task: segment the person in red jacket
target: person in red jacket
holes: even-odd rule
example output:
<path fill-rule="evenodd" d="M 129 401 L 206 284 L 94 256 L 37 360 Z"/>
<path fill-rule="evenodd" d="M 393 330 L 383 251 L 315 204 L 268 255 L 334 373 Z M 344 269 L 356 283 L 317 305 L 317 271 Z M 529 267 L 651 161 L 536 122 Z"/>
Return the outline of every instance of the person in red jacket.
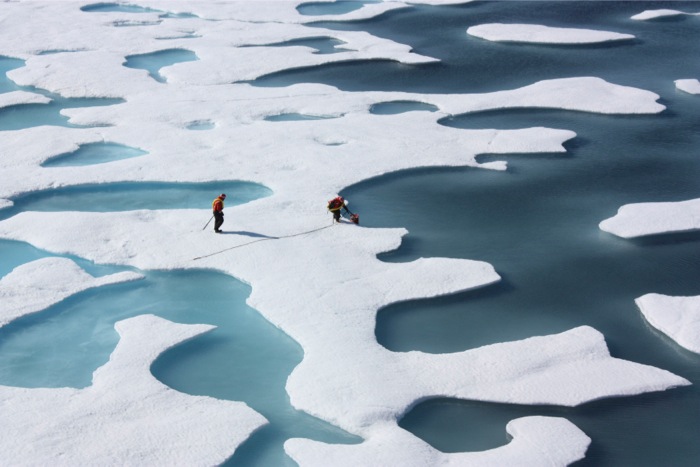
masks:
<path fill-rule="evenodd" d="M 223 211 L 224 207 L 224 202 L 226 195 L 222 193 L 214 200 L 212 204 L 213 214 L 215 219 L 214 230 L 217 233 L 221 233 L 220 228 L 224 221 L 224 215 Z"/>
<path fill-rule="evenodd" d="M 327 202 L 327 209 L 332 212 L 334 221 L 340 223 L 341 209 L 344 209 L 347 213 L 351 214 L 351 221 L 356 224 L 360 223 L 359 222 L 359 216 L 351 212 L 347 207 L 347 201 L 340 196 L 339 196 Z"/>

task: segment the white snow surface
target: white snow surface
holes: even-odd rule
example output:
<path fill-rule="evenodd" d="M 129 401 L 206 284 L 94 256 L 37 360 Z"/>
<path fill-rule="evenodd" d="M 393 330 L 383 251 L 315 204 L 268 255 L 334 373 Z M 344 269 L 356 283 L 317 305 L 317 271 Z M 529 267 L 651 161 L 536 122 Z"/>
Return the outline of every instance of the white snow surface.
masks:
<path fill-rule="evenodd" d="M 678 202 L 659 202 L 637 203 L 624 205 L 620 208 L 615 216 L 602 221 L 599 225 L 600 229 L 624 238 L 631 238 L 651 235 L 693 231 L 700 230 L 700 198 Z"/>
<path fill-rule="evenodd" d="M 583 458 L 591 440 L 573 424 L 562 418 L 531 416 L 513 420 L 507 424 L 506 431 L 513 438 L 506 446 L 486 451 L 450 454 L 442 453 L 404 430 L 395 426 L 389 426 L 376 436 L 363 443 L 355 445 L 331 445 L 307 439 L 290 439 L 285 444 L 285 448 L 292 458 L 301 465 L 326 465 L 354 467 L 360 465 L 408 465 L 433 466 L 440 465 L 469 466 L 540 465 L 565 466 Z M 402 449 L 387 449 L 387 446 L 400 446 Z M 553 445 L 558 447 L 552 450 Z"/>
<path fill-rule="evenodd" d="M 141 279 L 143 275 L 132 272 L 124 272 L 96 278 L 87 273 L 71 260 L 63 258 L 46 258 L 22 265 L 16 268 L 0 280 L 0 328 L 16 318 L 40 311 L 74 294 L 88 289 L 116 283 Z"/>
<path fill-rule="evenodd" d="M 328 446 L 304 440 L 290 440 L 285 449 L 303 464 L 346 455 L 404 465 L 422 465 L 426 457 L 461 464 L 467 454 L 439 454 L 397 426 L 396 421 L 421 399 L 444 396 L 509 403 L 575 405 L 600 398 L 663 390 L 689 382 L 666 371 L 610 357 L 602 334 L 588 327 L 450 354 L 394 353 L 377 344 L 374 330 L 377 309 L 401 301 L 450 294 L 491 284 L 501 279 L 491 265 L 482 262 L 447 258 L 423 258 L 407 263 L 385 263 L 376 255 L 399 248 L 405 230 L 358 227 L 349 223 L 331 226 L 324 202 L 347 186 L 383 174 L 416 167 L 469 166 L 504 170 L 505 162 L 478 163 L 478 154 L 564 152 L 563 143 L 576 136 L 568 129 L 464 130 L 441 126 L 437 120 L 449 115 L 501 108 L 552 108 L 613 114 L 658 113 L 664 109 L 655 93 L 585 77 L 541 81 L 519 89 L 480 94 L 422 94 L 391 92 L 343 92 L 329 86 L 309 84 L 263 89 L 241 82 L 276 71 L 343 60 L 387 59 L 413 66 L 435 60 L 412 53 L 407 46 L 366 34 L 303 26 L 319 19 L 298 14 L 299 1 L 164 2 L 143 0 L 138 5 L 198 15 L 194 18 L 163 18 L 154 13 L 82 12 L 83 1 L 1 3 L 0 55 L 26 59 L 26 65 L 7 74 L 19 84 L 39 87 L 67 97 L 119 97 L 124 104 L 63 110 L 79 128 L 48 126 L 1 132 L 0 201 L 5 205 L 20 194 L 66 186 L 123 181 L 198 182 L 220 180 L 245 180 L 267 185 L 274 195 L 227 209 L 223 236 L 201 229 L 211 214 L 207 205 L 201 209 L 112 212 L 23 212 L 0 223 L 0 238 L 22 240 L 54 253 L 70 253 L 93 261 L 152 269 L 213 268 L 240 279 L 253 287 L 248 303 L 304 347 L 304 360 L 289 376 L 287 387 L 293 406 L 364 437 L 359 446 Z M 183 395 L 156 382 L 147 368 L 163 350 L 209 329 L 205 326 L 182 326 L 148 315 L 117 323 L 122 338 L 109 363 L 95 372 L 93 385 L 83 390 L 0 388 L 4 460 L 43 465 L 63 454 L 69 464 L 213 464 L 222 462 L 265 420 L 243 404 Z M 589 441 L 579 430 L 561 419 L 527 419 L 513 420 L 508 429 L 515 439 L 506 447 L 467 457 L 480 465 L 508 464 L 515 456 L 563 465 L 581 457 Z M 0 283 L 16 297 L 30 293 L 36 281 L 31 272 L 69 271 L 67 282 L 22 312 L 34 312 L 89 284 L 98 285 L 64 260 L 44 260 L 17 268 Z M 146 150 L 145 156 L 88 166 L 44 168 L 40 164 L 54 156 L 76 150 L 80 145 L 104 140 Z M 194 51 L 199 60 L 162 68 L 167 83 L 157 83 L 145 71 L 123 67 L 127 56 L 177 48 Z M 277 47 L 282 41 L 321 36 L 343 40 L 345 52 L 318 55 L 309 47 Z M 376 116 L 369 111 L 377 103 L 408 100 L 433 104 L 440 110 Z M 371 17 L 407 4 L 388 2 L 368 5 L 341 18 Z M 264 118 L 289 113 L 334 117 L 311 121 L 268 121 Z M 189 131 L 186 126 L 193 121 L 213 121 L 212 131 Z M 338 287 L 353 291 L 353 300 L 336 300 Z M 277 239 L 250 238 L 250 232 Z M 66 52 L 38 55 L 47 50 Z"/>
<path fill-rule="evenodd" d="M 700 296 L 682 297 L 676 297 L 651 293 L 638 298 L 635 302 L 648 322 L 653 326 L 671 338 L 681 346 L 695 353 L 700 353 Z"/>
<path fill-rule="evenodd" d="M 681 90 L 690 94 L 700 94 L 700 81 L 697 79 L 680 79 L 674 81 L 677 89 Z"/>
<path fill-rule="evenodd" d="M 634 35 L 605 31 L 575 28 L 564 28 L 533 24 L 516 24 L 491 23 L 472 26 L 466 30 L 469 35 L 496 42 L 511 42 L 545 44 L 590 44 L 634 39 Z"/>
<path fill-rule="evenodd" d="M 7 107 L 25 104 L 45 104 L 51 102 L 51 99 L 43 95 L 24 91 L 14 91 L 0 94 L 0 109 Z"/>

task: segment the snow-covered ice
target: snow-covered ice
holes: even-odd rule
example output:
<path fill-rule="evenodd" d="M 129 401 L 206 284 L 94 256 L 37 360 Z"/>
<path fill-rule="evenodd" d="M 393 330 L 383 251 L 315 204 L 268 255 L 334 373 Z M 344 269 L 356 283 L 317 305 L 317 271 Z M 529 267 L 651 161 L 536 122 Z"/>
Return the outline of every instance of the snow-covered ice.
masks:
<path fill-rule="evenodd" d="M 584 457 L 591 440 L 573 424 L 562 418 L 532 416 L 516 419 L 509 422 L 505 428 L 512 439 L 506 446 L 486 451 L 463 453 L 443 453 L 405 431 L 395 426 L 388 426 L 376 436 L 365 442 L 357 445 L 330 445 L 307 439 L 290 439 L 285 444 L 285 449 L 293 459 L 301 465 L 330 465 L 339 466 L 378 465 L 459 465 L 482 466 L 525 465 L 568 465 Z"/>
<path fill-rule="evenodd" d="M 533 24 L 515 24 L 492 23 L 473 26 L 466 30 L 469 35 L 496 42 L 512 42 L 546 44 L 591 44 L 615 41 L 624 41 L 634 39 L 634 35 L 607 31 L 573 28 L 564 28 Z"/>
<path fill-rule="evenodd" d="M 374 332 L 377 310 L 394 302 L 451 294 L 492 284 L 501 278 L 489 263 L 451 258 L 422 258 L 406 263 L 382 263 L 376 255 L 399 248 L 405 229 L 372 229 L 346 224 L 330 226 L 324 202 L 347 186 L 384 174 L 414 167 L 469 166 L 505 170 L 505 162 L 478 163 L 479 154 L 565 152 L 563 144 L 577 135 L 567 129 L 459 130 L 438 124 L 446 116 L 502 108 L 549 108 L 610 114 L 651 114 L 665 110 L 656 93 L 586 77 L 545 80 L 515 89 L 479 94 L 428 94 L 393 92 L 347 92 L 316 83 L 264 89 L 241 82 L 278 71 L 342 61 L 389 59 L 410 66 L 436 60 L 413 53 L 408 46 L 362 33 L 303 26 L 316 20 L 367 18 L 408 5 L 397 2 L 372 3 L 346 15 L 316 17 L 298 14 L 299 1 L 172 2 L 143 0 L 141 6 L 197 15 L 189 18 L 165 18 L 156 13 L 90 12 L 80 10 L 88 1 L 2 3 L 7 18 L 0 32 L 0 54 L 26 60 L 26 65 L 7 73 L 18 84 L 37 87 L 68 97 L 112 97 L 124 99 L 122 104 L 63 110 L 79 128 L 44 126 L 0 133 L 2 181 L 0 207 L 21 194 L 61 187 L 122 181 L 190 182 L 244 180 L 272 188 L 274 195 L 226 209 L 225 236 L 202 231 L 209 209 L 112 212 L 23 212 L 0 222 L 0 238 L 21 240 L 51 252 L 76 255 L 96 262 L 162 270 L 206 268 L 222 271 L 251 285 L 249 304 L 304 347 L 304 360 L 289 376 L 287 387 L 293 406 L 364 437 L 358 446 L 332 446 L 306 440 L 288 440 L 286 452 L 303 464 L 329 460 L 422 465 L 428 460 L 502 466 L 515 458 L 564 465 L 582 457 L 590 440 L 567 420 L 535 417 L 515 420 L 507 427 L 514 439 L 508 446 L 482 453 L 443 455 L 397 427 L 397 420 L 419 401 L 442 396 L 522 404 L 576 405 L 601 398 L 664 390 L 689 383 L 667 371 L 611 357 L 601 333 L 589 327 L 450 354 L 395 353 L 378 344 Z M 95 372 L 92 386 L 81 390 L 0 388 L 4 460 L 43 464 L 62 454 L 68 463 L 211 464 L 223 462 L 265 419 L 243 404 L 183 395 L 159 383 L 149 372 L 150 363 L 166 349 L 208 330 L 210 326 L 182 326 L 149 315 L 117 323 L 121 339 L 108 364 Z M 21 266 L 0 282 L 0 288 L 16 300 L 31 296 L 34 306 L 14 305 L 12 318 L 42 309 L 70 294 L 105 281 L 135 279 L 133 274 L 91 280 L 67 260 L 52 259 Z M 47 159 L 104 140 L 146 151 L 141 157 L 79 167 L 41 167 Z M 199 60 L 171 65 L 160 70 L 167 82 L 159 83 L 142 70 L 124 67 L 126 56 L 180 48 L 194 52 Z M 369 111 L 376 103 L 412 100 L 436 106 L 438 111 L 376 116 Z M 281 47 L 267 45 L 316 36 L 342 40 L 344 52 L 317 55 L 309 46 Z M 67 277 L 44 297 L 36 297 L 35 278 L 54 270 Z M 264 118 L 289 113 L 333 117 L 319 120 L 270 122 Z M 213 122 L 211 131 L 190 131 L 192 121 Z M 337 300 L 338 286 L 353 290 L 353 300 Z M 268 237 L 251 240 L 246 231 Z M 5 97 L 17 103 L 28 95 Z M 353 261 L 338 261 L 339 252 Z M 67 51 L 40 55 L 47 50 Z"/>
<path fill-rule="evenodd" d="M 668 336 L 684 348 L 696 353 L 700 353 L 700 296 L 688 297 L 675 297 L 652 293 L 640 297 L 635 301 L 644 316 L 650 324 Z"/>
<path fill-rule="evenodd" d="M 696 16 L 700 15 L 700 13 L 691 13 L 673 9 L 658 9 L 654 10 L 646 10 L 641 13 L 632 16 L 631 19 L 640 21 L 651 20 L 670 17 L 685 15 Z"/>
<path fill-rule="evenodd" d="M 700 198 L 679 202 L 658 202 L 638 203 L 621 206 L 616 215 L 608 219 L 603 220 L 599 225 L 601 229 L 623 238 L 631 238 L 652 235 L 693 231 L 700 230 Z"/>
<path fill-rule="evenodd" d="M 700 94 L 700 81 L 697 79 L 680 79 L 674 81 L 677 88 L 682 91 L 686 92 L 690 94 Z"/>
<path fill-rule="evenodd" d="M 24 91 L 14 91 L 12 92 L 4 93 L 0 94 L 0 109 L 7 107 L 24 104 L 45 104 L 51 102 L 51 99 L 43 95 Z"/>

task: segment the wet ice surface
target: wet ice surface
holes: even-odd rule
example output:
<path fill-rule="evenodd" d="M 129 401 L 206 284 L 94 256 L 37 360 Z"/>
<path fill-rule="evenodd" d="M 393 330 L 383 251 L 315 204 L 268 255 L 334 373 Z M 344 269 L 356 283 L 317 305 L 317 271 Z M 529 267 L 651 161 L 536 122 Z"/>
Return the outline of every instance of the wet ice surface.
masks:
<path fill-rule="evenodd" d="M 147 368 L 165 350 L 210 328 L 182 327 L 142 313 L 114 318 L 123 337 L 109 362 L 97 369 L 92 384 L 76 390 L 2 388 L 0 395 L 14 407 L 2 438 L 10 460 L 40 462 L 64 451 L 76 462 L 89 463 L 147 453 L 149 463 L 167 464 L 177 460 L 210 465 L 227 459 L 238 464 L 261 462 L 269 443 L 276 443 L 275 463 L 285 462 L 281 445 L 300 464 L 321 464 L 465 462 L 499 466 L 515 458 L 541 462 L 540 453 L 558 465 L 584 457 L 591 438 L 563 417 L 515 417 L 506 429 L 514 438 L 507 446 L 476 454 L 441 453 L 396 424 L 415 402 L 433 397 L 451 397 L 516 404 L 576 406 L 595 399 L 663 390 L 689 383 L 665 369 L 620 358 L 609 351 L 603 334 L 585 325 L 511 342 L 441 354 L 389 351 L 375 337 L 376 310 L 398 302 L 452 294 L 501 282 L 500 270 L 483 261 L 429 256 L 402 263 L 383 262 L 376 255 L 398 249 L 407 232 L 400 228 L 331 227 L 323 209 L 326 198 L 359 181 L 414 167 L 463 166 L 506 170 L 505 154 L 563 153 L 576 134 L 566 126 L 458 127 L 442 124 L 462 114 L 532 107 L 570 110 L 649 118 L 665 110 L 664 86 L 646 90 L 632 79 L 602 79 L 588 75 L 546 76 L 518 83 L 506 76 L 500 90 L 467 86 L 452 93 L 435 93 L 436 83 L 424 81 L 422 91 L 406 92 L 399 81 L 388 80 L 351 91 L 320 84 L 297 84 L 285 70 L 322 75 L 320 64 L 392 59 L 394 70 L 407 75 L 438 65 L 431 53 L 363 32 L 303 25 L 317 21 L 368 18 L 393 9 L 454 18 L 494 7 L 417 10 L 396 4 L 343 2 L 301 7 L 299 2 L 190 3 L 169 15 L 167 2 L 145 1 L 134 7 L 66 1 L 38 10 L 30 2 L 4 5 L 23 27 L 9 28 L 2 53 L 26 59 L 24 68 L 13 62 L 8 76 L 23 86 L 33 86 L 74 98 L 116 98 L 118 105 L 66 110 L 72 125 L 22 126 L 3 132 L 3 204 L 18 200 L 13 216 L 0 222 L 0 235 L 54 252 L 143 270 L 215 269 L 245 281 L 253 287 L 248 303 L 303 348 L 304 358 L 279 370 L 290 399 L 279 406 L 241 394 L 217 392 L 222 382 L 199 388 L 186 384 L 194 367 L 177 376 L 176 360 L 165 355 L 156 371 L 172 389 L 224 399 L 244 399 L 252 410 L 240 403 L 182 395 L 152 379 Z M 139 184 L 207 184 L 222 180 L 240 180 L 271 188 L 273 195 L 241 204 L 227 204 L 226 236 L 201 231 L 209 215 L 208 198 L 201 208 L 182 205 L 113 209 L 105 206 Z M 46 317 L 60 309 L 51 304 L 92 282 L 81 273 L 66 275 L 63 290 L 39 294 L 32 267 L 51 265 L 58 276 L 71 264 L 63 260 L 57 263 L 28 263 L 3 278 L 3 293 L 20 304 L 29 292 L 41 295 L 33 311 L 49 306 Z M 42 167 L 50 159 L 105 141 L 147 151 L 147 155 L 75 167 Z M 163 82 L 125 65 L 126 57 L 156 58 L 167 37 L 167 50 L 191 49 L 199 60 L 154 67 Z M 49 194 L 60 190 L 80 206 L 66 211 L 24 209 L 20 202 L 27 193 Z M 66 427 L 88 430 L 106 424 L 117 431 L 120 423 L 153 435 L 136 439 L 115 431 L 111 444 L 74 436 Z M 97 212 L 81 207 L 80 188 L 102 186 L 115 188 L 121 193 Z M 340 41 L 346 51 L 318 55 L 317 48 L 293 42 L 320 37 Z M 159 399 L 152 413 L 119 410 L 139 401 L 124 392 Z M 214 443 L 169 451 L 170 440 L 206 436 Z M 37 431 L 28 413 L 38 409 L 50 420 L 46 431 Z M 304 429 L 290 429 L 284 424 L 290 401 L 294 408 Z M 281 88 L 242 83 L 282 71 L 268 81 L 288 82 Z M 180 346 L 182 360 L 204 350 L 192 340 L 194 347 Z M 151 425 L 165 407 L 170 413 L 160 431 Z M 265 421 L 254 410 L 264 415 L 280 433 L 257 431 Z M 159 330 L 164 342 L 151 342 L 149 326 Z M 54 34 L 67 20 L 77 31 Z M 23 445 L 40 446 L 33 454 L 14 449 Z M 73 51 L 43 54 L 50 33 L 52 51 Z M 494 154 L 496 160 L 481 161 L 477 155 Z M 17 304 L 9 312 L 25 313 Z"/>

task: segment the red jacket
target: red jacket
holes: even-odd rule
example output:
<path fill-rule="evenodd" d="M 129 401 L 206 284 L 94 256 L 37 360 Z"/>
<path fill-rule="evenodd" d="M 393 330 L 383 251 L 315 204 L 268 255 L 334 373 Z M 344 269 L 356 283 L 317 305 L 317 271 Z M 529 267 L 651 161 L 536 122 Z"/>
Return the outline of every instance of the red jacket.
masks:
<path fill-rule="evenodd" d="M 343 198 L 339 196 L 329 201 L 327 206 L 329 211 L 335 211 L 339 210 L 344 207 L 344 200 Z"/>

